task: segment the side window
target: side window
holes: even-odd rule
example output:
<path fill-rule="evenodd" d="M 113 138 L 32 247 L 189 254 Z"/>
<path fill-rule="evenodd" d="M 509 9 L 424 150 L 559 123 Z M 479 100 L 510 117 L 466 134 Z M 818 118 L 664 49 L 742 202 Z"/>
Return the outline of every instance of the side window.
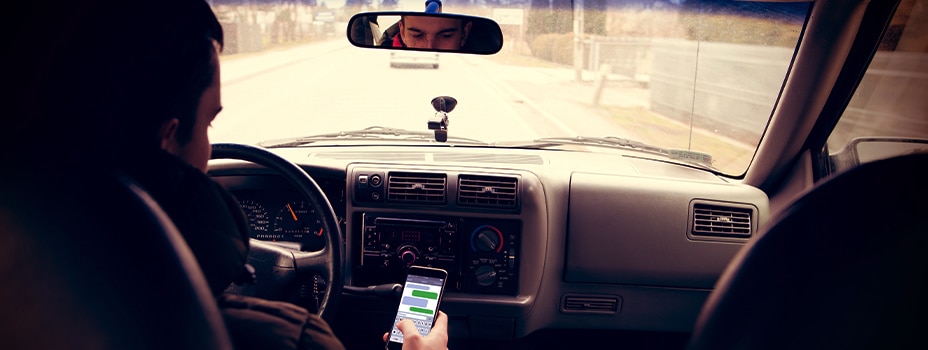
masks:
<path fill-rule="evenodd" d="M 889 27 L 882 39 L 879 48 L 852 98 L 827 142 L 833 172 L 841 172 L 860 164 L 876 160 L 914 152 L 928 152 L 928 0 L 903 0 L 896 11 Z"/>

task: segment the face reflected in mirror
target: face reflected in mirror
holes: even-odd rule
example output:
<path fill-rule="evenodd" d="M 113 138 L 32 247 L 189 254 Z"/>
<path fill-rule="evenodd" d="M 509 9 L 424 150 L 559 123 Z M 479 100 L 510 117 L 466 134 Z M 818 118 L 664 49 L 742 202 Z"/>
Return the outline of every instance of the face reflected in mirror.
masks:
<path fill-rule="evenodd" d="M 357 47 L 383 49 L 401 51 L 406 50 L 489 55 L 499 52 L 503 45 L 503 36 L 500 25 L 491 19 L 477 16 L 442 13 L 425 13 L 402 11 L 386 11 L 382 12 L 364 12 L 353 15 L 348 24 L 347 37 L 350 43 Z"/>
<path fill-rule="evenodd" d="M 452 18 L 417 16 L 404 16 L 399 22 L 399 28 L 400 44 L 406 47 L 425 49 L 458 50 L 465 44 L 469 34 L 472 25 L 472 21 L 467 21 L 457 18 Z M 394 40 L 394 47 L 398 43 Z"/>

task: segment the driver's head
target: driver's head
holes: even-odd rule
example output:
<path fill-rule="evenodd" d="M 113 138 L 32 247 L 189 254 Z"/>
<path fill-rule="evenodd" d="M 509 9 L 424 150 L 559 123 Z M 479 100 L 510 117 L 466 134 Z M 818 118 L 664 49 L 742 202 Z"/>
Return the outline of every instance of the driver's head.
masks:
<path fill-rule="evenodd" d="M 89 159 L 116 165 L 139 154 L 165 148 L 200 168 L 205 167 L 209 149 L 204 132 L 218 108 L 218 54 L 223 42 L 222 27 L 205 0 L 162 0 L 157 2 L 109 0 L 84 2 L 49 0 L 57 11 L 45 11 L 37 4 L 21 25 L 29 30 L 20 31 L 47 40 L 31 40 L 27 35 L 16 42 L 23 57 L 10 66 L 18 66 L 22 72 L 14 75 L 13 85 L 22 86 L 17 96 L 19 108 L 14 130 L 28 139 L 43 140 L 43 148 L 60 155 L 62 160 L 78 162 Z"/>
<path fill-rule="evenodd" d="M 470 21 L 465 22 L 460 19 L 423 16 L 406 16 L 399 21 L 401 39 L 406 47 L 429 49 L 457 50 L 465 44 L 472 24 Z"/>

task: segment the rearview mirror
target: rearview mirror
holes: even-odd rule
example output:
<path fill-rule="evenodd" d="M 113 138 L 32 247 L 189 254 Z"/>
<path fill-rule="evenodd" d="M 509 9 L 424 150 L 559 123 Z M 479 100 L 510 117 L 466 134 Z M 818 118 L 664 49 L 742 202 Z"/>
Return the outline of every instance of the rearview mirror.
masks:
<path fill-rule="evenodd" d="M 503 38 L 500 26 L 490 18 L 455 14 L 392 11 L 394 12 L 369 12 L 356 14 L 349 20 L 347 37 L 351 44 L 358 47 L 403 50 L 481 54 L 494 54 L 502 48 Z"/>

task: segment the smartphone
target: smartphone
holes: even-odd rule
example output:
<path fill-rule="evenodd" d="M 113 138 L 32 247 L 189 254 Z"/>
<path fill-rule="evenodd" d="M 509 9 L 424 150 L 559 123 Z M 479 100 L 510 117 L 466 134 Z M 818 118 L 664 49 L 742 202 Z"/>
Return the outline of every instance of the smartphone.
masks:
<path fill-rule="evenodd" d="M 389 340 L 386 348 L 390 350 L 401 350 L 403 343 L 403 334 L 396 326 L 400 321 L 407 318 L 413 321 L 421 335 L 427 335 L 431 331 L 434 319 L 437 315 L 448 275 L 447 271 L 442 269 L 417 266 L 410 266 L 407 275 L 398 309 L 395 318 Z"/>

